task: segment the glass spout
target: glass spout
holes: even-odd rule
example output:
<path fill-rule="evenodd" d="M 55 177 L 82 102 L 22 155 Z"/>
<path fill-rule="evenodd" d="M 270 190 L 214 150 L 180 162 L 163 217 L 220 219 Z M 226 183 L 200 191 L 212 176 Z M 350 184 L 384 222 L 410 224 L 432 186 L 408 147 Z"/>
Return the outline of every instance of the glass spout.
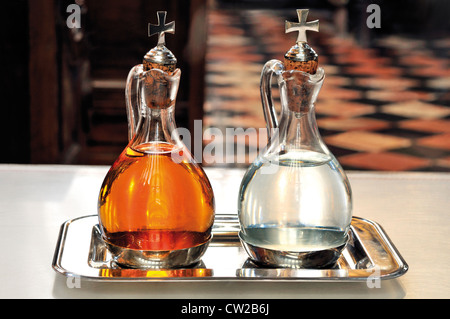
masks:
<path fill-rule="evenodd" d="M 139 91 L 142 105 L 154 109 L 161 109 L 168 108 L 175 105 L 175 102 L 178 90 L 181 73 L 180 69 L 176 69 L 172 74 L 170 74 L 160 69 L 150 69 L 150 70 L 142 72 L 140 76 L 141 77 Z"/>
<path fill-rule="evenodd" d="M 278 78 L 281 94 L 281 101 L 282 105 L 287 107 L 291 111 L 297 113 L 308 112 L 311 107 L 313 107 L 323 83 L 325 76 L 323 68 L 318 68 L 315 74 L 312 75 L 303 71 L 291 70 L 283 72 Z"/>

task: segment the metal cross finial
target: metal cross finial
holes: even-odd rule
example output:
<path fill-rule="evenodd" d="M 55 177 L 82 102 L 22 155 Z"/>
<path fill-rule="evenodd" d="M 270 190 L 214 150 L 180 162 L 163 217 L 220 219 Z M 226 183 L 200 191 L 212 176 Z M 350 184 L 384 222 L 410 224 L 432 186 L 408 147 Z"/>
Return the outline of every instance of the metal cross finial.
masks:
<path fill-rule="evenodd" d="M 167 24 L 165 22 L 166 17 L 167 13 L 166 11 L 159 11 L 157 12 L 158 20 L 158 25 L 154 25 L 150 23 L 149 22 L 148 31 L 149 37 L 150 37 L 155 34 L 158 34 L 158 46 L 163 45 L 165 45 L 165 33 L 170 33 L 174 34 L 175 32 L 175 22 L 173 21 Z"/>
<path fill-rule="evenodd" d="M 286 21 L 285 24 L 285 33 L 296 31 L 300 32 L 298 33 L 297 43 L 307 42 L 306 31 L 314 31 L 319 32 L 319 20 L 312 21 L 308 22 L 306 21 L 309 10 L 307 9 L 297 9 L 297 12 L 299 23 Z"/>

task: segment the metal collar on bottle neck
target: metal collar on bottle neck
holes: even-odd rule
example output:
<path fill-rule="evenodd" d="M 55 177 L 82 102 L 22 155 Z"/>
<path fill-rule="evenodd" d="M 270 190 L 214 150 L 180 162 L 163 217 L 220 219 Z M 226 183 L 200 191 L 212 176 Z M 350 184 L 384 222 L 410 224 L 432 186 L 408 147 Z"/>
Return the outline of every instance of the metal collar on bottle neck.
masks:
<path fill-rule="evenodd" d="M 144 61 L 143 62 L 145 71 L 153 68 L 157 68 L 172 72 L 176 69 L 177 60 L 173 53 L 163 45 L 162 46 L 158 45 L 149 51 L 147 53 L 144 57 Z"/>
<path fill-rule="evenodd" d="M 286 52 L 285 57 L 286 58 L 292 61 L 299 62 L 317 61 L 318 60 L 318 56 L 316 52 L 306 43 L 298 43 L 293 46 Z"/>

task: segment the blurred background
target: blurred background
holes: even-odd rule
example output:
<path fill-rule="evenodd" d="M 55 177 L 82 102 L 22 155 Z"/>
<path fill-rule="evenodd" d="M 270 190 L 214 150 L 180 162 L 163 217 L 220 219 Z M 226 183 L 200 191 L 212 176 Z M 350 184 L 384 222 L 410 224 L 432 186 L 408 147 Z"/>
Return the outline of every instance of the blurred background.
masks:
<path fill-rule="evenodd" d="M 308 32 L 308 41 L 319 55 L 319 62 L 327 75 L 316 105 L 316 114 L 320 131 L 327 145 L 345 169 L 393 171 L 450 171 L 450 71 L 449 64 L 450 42 L 450 2 L 446 0 L 367 0 L 278 0 L 184 0 L 83 0 L 18 0 L 2 3 L 2 98 L 0 163 L 111 165 L 127 144 L 128 138 L 124 91 L 127 74 L 157 42 L 156 37 L 147 38 L 147 23 L 157 24 L 156 10 L 168 10 L 167 22 L 176 21 L 176 35 L 166 35 L 167 46 L 177 56 L 182 73 L 176 108 L 177 126 L 193 130 L 194 120 L 202 120 L 203 129 L 218 128 L 225 134 L 225 128 L 265 128 L 259 92 L 259 78 L 264 63 L 271 59 L 283 59 L 283 55 L 295 42 L 296 34 L 284 32 L 284 20 L 297 21 L 296 8 L 310 8 L 308 20 L 320 19 L 320 33 Z M 260 147 L 252 139 L 236 139 L 228 147 L 246 147 L 245 160 L 225 165 L 245 167 L 254 159 Z M 67 27 L 68 6 L 75 3 L 80 7 L 81 28 Z M 372 13 L 366 10 L 371 3 L 380 6 L 380 28 L 368 28 L 367 20 Z"/>

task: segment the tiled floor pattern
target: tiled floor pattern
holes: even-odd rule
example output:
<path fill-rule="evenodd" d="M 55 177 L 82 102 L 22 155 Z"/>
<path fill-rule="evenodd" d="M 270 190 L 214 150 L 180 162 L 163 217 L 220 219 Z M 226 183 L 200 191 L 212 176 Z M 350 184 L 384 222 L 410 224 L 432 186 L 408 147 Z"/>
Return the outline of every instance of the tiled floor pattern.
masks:
<path fill-rule="evenodd" d="M 311 11 L 308 20 L 320 19 L 320 33 L 308 32 L 309 43 L 320 56 L 319 64 L 325 69 L 326 77 L 316 105 L 317 122 L 325 142 L 345 169 L 394 171 L 450 171 L 450 70 L 449 65 L 450 39 L 422 40 L 392 36 L 378 39 L 372 48 L 363 48 L 350 38 L 342 38 L 333 34 L 333 28 L 324 17 L 315 17 Z M 255 138 L 241 139 L 237 137 L 228 143 L 222 139 L 206 138 L 206 143 L 225 143 L 227 147 L 237 148 L 242 144 L 246 144 L 246 155 L 234 160 L 245 166 L 254 159 L 258 151 L 258 135 L 264 142 L 265 136 L 265 123 L 262 111 L 259 89 L 260 72 L 265 62 L 271 59 L 282 59 L 284 54 L 294 43 L 296 35 L 284 33 L 284 19 L 295 21 L 295 12 L 267 10 L 211 10 L 209 18 L 210 26 L 207 59 L 207 80 L 204 128 L 216 128 L 225 134 L 226 128 L 242 128 L 251 130 L 239 134 L 252 133 Z M 279 93 L 274 89 L 274 98 Z"/>

